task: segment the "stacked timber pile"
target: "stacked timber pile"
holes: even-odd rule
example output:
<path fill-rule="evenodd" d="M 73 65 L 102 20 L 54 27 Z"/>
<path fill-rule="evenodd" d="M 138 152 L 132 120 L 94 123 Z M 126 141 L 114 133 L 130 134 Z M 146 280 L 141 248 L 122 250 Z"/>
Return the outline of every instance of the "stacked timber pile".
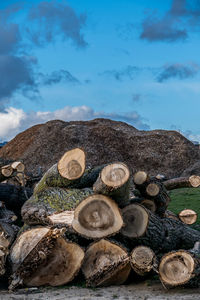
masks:
<path fill-rule="evenodd" d="M 13 289 L 20 286 L 42 286 L 46 285 L 57 286 L 65 284 L 71 281 L 79 274 L 84 276 L 87 286 L 98 286 L 119 285 L 136 276 L 142 280 L 154 273 L 158 273 L 161 281 L 165 287 L 198 285 L 200 280 L 200 232 L 188 226 L 196 220 L 196 214 L 192 211 L 184 211 L 178 217 L 167 210 L 170 198 L 167 190 L 179 187 L 187 186 L 196 187 L 200 186 L 200 176 L 192 176 L 185 178 L 179 178 L 163 182 L 155 177 L 150 177 L 145 171 L 140 171 L 132 175 L 126 164 L 119 162 L 86 169 L 86 156 L 84 151 L 78 147 L 65 153 L 58 162 L 47 171 L 35 187 L 33 193 L 23 205 L 20 213 L 25 225 L 19 230 L 15 224 L 14 214 L 2 203 L 0 209 L 0 274 L 9 279 L 9 288 Z"/>

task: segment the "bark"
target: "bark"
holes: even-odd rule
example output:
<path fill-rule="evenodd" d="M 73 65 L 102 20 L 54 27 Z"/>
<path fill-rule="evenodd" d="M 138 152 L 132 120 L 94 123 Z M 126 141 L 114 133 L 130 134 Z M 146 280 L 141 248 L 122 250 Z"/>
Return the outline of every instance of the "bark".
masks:
<path fill-rule="evenodd" d="M 193 249 L 187 251 L 185 250 L 181 250 L 175 251 L 168 253 L 163 256 L 159 265 L 159 273 L 160 279 L 163 284 L 166 288 L 172 288 L 178 286 L 192 287 L 196 287 L 200 286 L 200 242 L 197 242 Z"/>
<path fill-rule="evenodd" d="M 110 164 L 104 167 L 99 175 L 98 179 L 97 180 L 93 185 L 93 189 L 95 193 L 99 193 L 110 197 L 114 199 L 120 207 L 124 206 L 129 203 L 128 202 L 130 197 L 130 172 L 128 168 L 125 164 L 121 163 L 113 163 L 115 164 Z"/>
<path fill-rule="evenodd" d="M 128 255 L 127 251 L 119 245 L 104 239 L 103 239 L 93 244 L 86 250 L 84 262 L 82 267 L 82 271 L 86 279 L 87 286 L 93 286 L 91 287 L 101 286 L 116 285 L 123 284 L 127 279 L 129 275 L 131 269 Z"/>
<path fill-rule="evenodd" d="M 21 210 L 21 214 L 23 219 L 26 224 L 53 224 L 49 217 L 57 213 L 61 213 L 64 211 L 70 211 L 74 210 L 79 203 L 89 195 L 93 194 L 93 191 L 90 189 L 84 189 L 80 190 L 76 189 L 49 188 L 39 193 L 32 195 L 30 199 L 25 202 Z M 60 223 L 57 217 L 58 224 L 54 222 L 54 225 L 59 224 L 64 224 L 62 219 Z M 66 224 L 67 226 L 67 219 Z"/>
<path fill-rule="evenodd" d="M 166 252 L 178 249 L 189 249 L 194 246 L 195 242 L 200 240 L 200 232 L 191 228 L 187 225 L 179 221 L 173 219 L 167 218 L 161 218 L 138 204 L 131 204 L 122 210 L 122 214 L 125 225 L 121 230 L 121 239 L 125 244 L 134 246 L 141 245 L 147 246 L 157 253 L 159 252 L 166 253 Z"/>
<path fill-rule="evenodd" d="M 74 214 L 74 218 L 72 224 L 74 230 L 81 235 L 85 237 L 94 239 L 101 238 L 112 235 L 119 231 L 123 225 L 123 221 L 118 207 L 116 203 L 111 199 L 106 196 L 102 195 L 95 194 L 90 196 L 85 199 L 79 204 L 75 210 Z"/>
<path fill-rule="evenodd" d="M 31 197 L 33 190 L 29 188 L 26 188 L 9 184 L 3 183 L 1 183 L 0 186 L 0 201 L 4 202 L 7 209 L 11 210 L 19 217 L 21 213 L 21 208 L 22 206 L 29 197 Z"/>
<path fill-rule="evenodd" d="M 200 176 L 193 175 L 189 177 L 182 177 L 170 179 L 163 182 L 163 183 L 167 190 L 171 190 L 180 188 L 191 187 L 199 187 L 200 185 Z"/>
<path fill-rule="evenodd" d="M 95 167 L 95 168 L 86 169 L 83 175 L 79 178 L 75 180 L 70 180 L 61 176 L 58 171 L 57 164 L 55 164 L 47 171 L 41 179 L 36 186 L 34 190 L 34 194 L 36 194 L 48 187 L 52 187 L 71 188 L 77 188 L 81 189 L 83 188 L 92 187 L 98 176 L 100 172 L 105 165 Z"/>
<path fill-rule="evenodd" d="M 13 273 L 11 277 L 11 283 L 9 288 L 13 289 L 20 285 L 33 286 L 50 285 L 55 286 L 65 284 L 72 280 L 79 270 L 84 257 L 84 251 L 77 245 L 66 240 L 63 236 L 64 232 L 63 229 L 52 229 L 45 227 L 37 227 L 23 232 L 16 240 L 11 250 L 10 257 Z"/>

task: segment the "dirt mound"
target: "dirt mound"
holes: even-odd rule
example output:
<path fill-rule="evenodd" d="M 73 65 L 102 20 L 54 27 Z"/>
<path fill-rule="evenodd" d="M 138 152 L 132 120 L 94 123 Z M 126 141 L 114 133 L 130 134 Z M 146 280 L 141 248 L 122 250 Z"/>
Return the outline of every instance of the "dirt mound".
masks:
<path fill-rule="evenodd" d="M 41 125 L 34 126 L 19 134 L 12 140 L 2 148 L 0 150 L 0 157 L 16 160 L 21 160 L 26 164 L 27 171 L 37 173 L 38 167 L 41 166 L 43 171 L 47 170 L 54 163 L 64 154 L 64 152 L 75 147 L 80 147 L 84 148 L 87 154 L 87 163 L 92 166 L 115 161 L 119 161 L 126 162 L 132 171 L 144 170 L 153 175 L 160 173 L 164 174 L 169 177 L 179 176 L 183 171 L 191 166 L 199 160 L 199 151 L 195 145 L 184 137 L 179 133 L 175 131 L 156 130 L 152 131 L 140 131 L 125 123 L 104 119 L 96 119 L 91 121 L 80 121 L 66 122 L 57 120 L 51 121 Z"/>

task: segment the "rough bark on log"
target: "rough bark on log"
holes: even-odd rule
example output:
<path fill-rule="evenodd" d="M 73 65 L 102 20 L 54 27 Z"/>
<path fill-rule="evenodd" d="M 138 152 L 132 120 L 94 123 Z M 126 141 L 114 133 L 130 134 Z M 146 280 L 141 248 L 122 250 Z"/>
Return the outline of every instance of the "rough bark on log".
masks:
<path fill-rule="evenodd" d="M 179 221 L 180 220 L 178 216 L 176 214 L 169 210 L 166 210 L 164 216 L 165 218 L 169 218 Z"/>
<path fill-rule="evenodd" d="M 115 163 L 107 165 L 103 168 L 97 180 L 93 185 L 93 189 L 95 193 L 99 193 L 113 198 L 117 203 L 120 207 L 124 206 L 129 203 L 128 202 L 130 197 L 130 190 L 129 192 L 130 184 L 130 172 L 127 166 L 123 163 Z"/>
<path fill-rule="evenodd" d="M 3 220 L 0 220 L 0 276 L 4 275 L 6 271 L 6 260 L 9 253 L 9 250 L 12 243 L 13 242 L 18 230 L 18 228 L 10 223 Z"/>
<path fill-rule="evenodd" d="M 118 207 L 116 203 L 110 198 L 106 196 L 100 194 L 96 194 L 88 197 L 81 202 L 76 208 L 74 214 L 74 218 L 72 224 L 74 230 L 81 235 L 87 238 L 92 238 L 94 239 L 101 238 L 112 235 L 119 231 L 123 225 L 123 221 Z"/>
<path fill-rule="evenodd" d="M 97 242 L 92 244 L 87 250 L 85 254 L 85 257 L 82 268 L 82 271 L 86 279 L 87 286 L 91 286 L 94 287 L 98 286 L 119 285 L 124 283 L 127 279 L 129 275 L 131 268 L 130 266 L 128 254 L 125 249 L 118 245 L 105 239 L 101 239 L 101 240 Z"/>
<path fill-rule="evenodd" d="M 57 164 L 55 164 L 47 171 L 35 187 L 34 192 L 34 194 L 36 194 L 48 187 L 52 187 L 71 188 L 77 188 L 81 189 L 83 188 L 92 187 L 98 176 L 100 172 L 105 165 L 95 167 L 95 168 L 86 169 L 83 175 L 79 178 L 75 180 L 70 180 L 61 176 L 58 171 Z"/>
<path fill-rule="evenodd" d="M 133 249 L 130 256 L 130 260 L 131 266 L 135 273 L 136 273 L 141 276 L 145 276 L 148 274 L 153 270 L 155 262 L 155 258 L 156 258 L 155 254 L 152 250 L 151 248 L 144 246 L 138 246 Z"/>
<path fill-rule="evenodd" d="M 193 175 L 189 177 L 182 177 L 170 179 L 163 182 L 163 183 L 167 190 L 171 190 L 180 188 L 191 187 L 199 187 L 200 185 L 200 176 L 194 175 Z"/>
<path fill-rule="evenodd" d="M 11 223 L 16 221 L 17 220 L 17 216 L 10 210 L 9 210 L 6 208 L 4 203 L 0 201 L 0 220 L 6 222 Z"/>
<path fill-rule="evenodd" d="M 7 209 L 12 210 L 18 217 L 20 216 L 21 208 L 22 206 L 33 193 L 33 190 L 29 188 L 26 188 L 9 184 L 3 183 L 1 183 L 0 186 L 0 201 L 4 202 Z"/>
<path fill-rule="evenodd" d="M 56 213 L 60 213 L 66 211 L 74 210 L 79 203 L 89 195 L 93 194 L 92 189 L 81 189 L 83 190 L 75 189 L 49 188 L 39 193 L 32 195 L 30 199 L 25 202 L 21 210 L 21 214 L 23 219 L 26 224 L 51 224 L 50 216 Z M 63 220 L 62 222 L 58 224 L 63 224 Z M 55 226 L 55 219 L 54 224 Z"/>
<path fill-rule="evenodd" d="M 200 286 L 200 242 L 197 242 L 192 250 L 187 251 L 185 250 L 181 250 L 175 251 L 168 253 L 163 256 L 159 265 L 159 273 L 160 279 L 163 284 L 166 288 L 172 288 L 178 286 L 186 286 L 195 287 Z"/>
<path fill-rule="evenodd" d="M 38 286 L 46 284 L 54 286 L 61 285 L 70 281 L 71 281 L 79 270 L 84 256 L 84 251 L 76 244 L 67 241 L 61 236 L 65 233 L 63 229 L 52 229 L 45 227 L 37 227 L 23 232 L 17 239 L 12 247 L 10 254 L 10 259 L 12 267 L 13 273 L 11 277 L 11 283 L 9 288 L 13 289 L 20 285 L 34 286 Z"/>
<path fill-rule="evenodd" d="M 187 225 L 179 221 L 174 220 L 169 218 L 161 218 L 157 215 L 153 214 L 142 206 L 138 204 L 132 204 L 122 209 L 122 214 L 125 225 L 121 230 L 121 234 L 125 237 L 124 242 L 126 244 L 134 246 L 141 245 L 148 246 L 153 250 L 157 252 L 166 252 L 178 249 L 189 249 L 194 246 L 196 241 L 200 240 L 200 232 L 191 228 Z M 124 239 L 121 236 L 122 241 Z"/>
<path fill-rule="evenodd" d="M 181 211 L 178 215 L 179 218 L 183 223 L 188 224 L 190 225 L 195 223 L 197 221 L 197 217 L 198 217 L 196 212 L 190 209 L 185 209 Z"/>

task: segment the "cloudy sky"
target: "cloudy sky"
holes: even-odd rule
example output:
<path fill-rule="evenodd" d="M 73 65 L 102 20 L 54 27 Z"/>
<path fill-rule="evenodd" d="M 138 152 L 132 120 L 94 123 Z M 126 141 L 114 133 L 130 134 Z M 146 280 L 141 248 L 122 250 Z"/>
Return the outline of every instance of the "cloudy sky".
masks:
<path fill-rule="evenodd" d="M 9 140 L 18 133 L 35 124 L 42 123 L 52 119 L 61 119 L 66 121 L 77 120 L 87 120 L 99 117 L 103 117 L 126 122 L 141 130 L 160 129 L 178 130 L 190 139 L 200 141 L 200 0 L 143 0 L 94 0 L 45 1 L 35 0 L 26 1 L 0 0 L 0 141 Z"/>

